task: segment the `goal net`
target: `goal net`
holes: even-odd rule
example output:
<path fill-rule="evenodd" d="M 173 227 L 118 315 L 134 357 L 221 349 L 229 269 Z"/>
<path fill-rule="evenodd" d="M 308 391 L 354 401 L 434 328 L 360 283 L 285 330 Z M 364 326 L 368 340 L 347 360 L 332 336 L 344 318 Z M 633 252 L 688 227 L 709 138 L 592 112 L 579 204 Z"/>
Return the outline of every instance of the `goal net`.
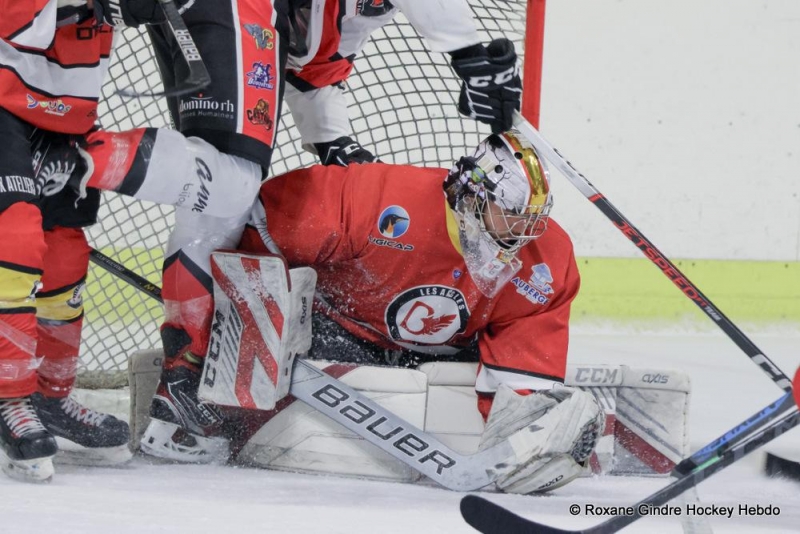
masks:
<path fill-rule="evenodd" d="M 449 167 L 454 160 L 471 150 L 490 132 L 487 126 L 459 116 L 456 106 L 461 82 L 449 67 L 449 55 L 427 52 L 426 44 L 401 14 L 394 21 L 375 33 L 356 63 L 346 87 L 354 138 L 386 162 Z M 133 352 L 161 346 L 158 329 L 164 317 L 161 305 L 122 281 L 93 265 L 90 270 L 85 296 L 85 317 L 78 383 L 80 387 L 109 388 L 120 387 L 126 384 L 127 359 Z M 161 284 L 161 266 L 168 235 L 173 223 L 173 208 L 132 200 L 106 192 L 97 224 L 88 230 L 90 244 L 152 282 Z M 165 99 L 124 99 L 115 94 L 119 89 L 156 90 L 162 85 L 144 29 L 125 29 L 118 41 L 99 108 L 102 127 L 114 131 L 142 127 L 170 127 L 170 120 Z M 483 43 L 504 36 L 512 40 L 526 67 L 522 73 L 530 78 L 531 64 L 536 72 L 542 61 L 539 49 L 525 54 L 525 37 L 533 32 L 541 36 L 542 16 L 527 16 L 528 4 L 544 4 L 544 0 L 469 0 Z M 302 150 L 292 116 L 284 106 L 270 173 L 274 175 L 317 162 L 316 157 Z M 525 103 L 528 110 L 533 102 L 538 109 L 538 79 L 526 87 Z"/>

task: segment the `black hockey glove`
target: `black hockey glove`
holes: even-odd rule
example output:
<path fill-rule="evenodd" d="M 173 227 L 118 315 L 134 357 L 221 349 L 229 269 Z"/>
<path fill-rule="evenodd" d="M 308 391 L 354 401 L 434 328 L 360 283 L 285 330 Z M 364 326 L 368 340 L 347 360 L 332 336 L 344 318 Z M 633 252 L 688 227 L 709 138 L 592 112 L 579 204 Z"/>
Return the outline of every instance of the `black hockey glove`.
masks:
<path fill-rule="evenodd" d="M 520 109 L 522 87 L 514 45 L 510 40 L 503 38 L 494 40 L 485 49 L 481 44 L 451 52 L 452 65 L 457 75 L 463 80 L 458 107 L 461 113 L 479 121 L 491 125 L 493 134 L 509 130 L 512 126 L 513 111 Z"/>
<path fill-rule="evenodd" d="M 364 148 L 355 140 L 347 136 L 343 136 L 331 142 L 319 143 L 315 143 L 314 146 L 318 154 L 323 165 L 330 165 L 347 166 L 351 163 L 370 163 L 378 161 L 376 157 L 370 152 Z"/>
<path fill-rule="evenodd" d="M 146 24 L 157 24 L 165 21 L 165 17 L 159 4 L 159 0 L 94 0 L 94 9 L 97 20 L 116 27 L 131 27 Z M 181 14 L 193 4 L 196 0 L 173 0 L 178 8 Z"/>

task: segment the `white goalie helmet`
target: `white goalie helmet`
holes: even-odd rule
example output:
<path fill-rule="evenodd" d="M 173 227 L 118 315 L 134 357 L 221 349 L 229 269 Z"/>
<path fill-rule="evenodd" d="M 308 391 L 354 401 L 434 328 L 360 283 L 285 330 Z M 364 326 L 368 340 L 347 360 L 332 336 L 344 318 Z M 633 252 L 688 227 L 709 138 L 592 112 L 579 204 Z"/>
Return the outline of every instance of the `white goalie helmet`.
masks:
<path fill-rule="evenodd" d="M 532 145 L 515 129 L 498 135 L 491 135 L 478 146 L 472 156 L 461 158 L 449 173 L 444 185 L 448 201 L 458 223 L 460 241 L 467 267 L 478 288 L 487 296 L 493 297 L 521 267 L 521 263 L 516 257 L 518 251 L 527 243 L 540 237 L 546 229 L 552 202 L 548 170 Z"/>

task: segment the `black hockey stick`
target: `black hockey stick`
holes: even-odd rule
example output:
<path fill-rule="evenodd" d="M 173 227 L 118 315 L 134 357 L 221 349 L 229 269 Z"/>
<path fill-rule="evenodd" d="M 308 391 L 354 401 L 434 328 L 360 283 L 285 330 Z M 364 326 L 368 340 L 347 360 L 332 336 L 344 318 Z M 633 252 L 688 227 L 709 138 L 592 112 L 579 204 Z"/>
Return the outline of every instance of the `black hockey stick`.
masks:
<path fill-rule="evenodd" d="M 617 515 L 597 525 L 582 529 L 571 530 L 552 527 L 525 519 L 490 501 L 474 495 L 467 495 L 462 499 L 460 507 L 463 518 L 474 528 L 484 534 L 610 534 L 615 533 L 641 518 L 648 516 L 649 511 L 668 502 L 699 483 L 720 471 L 789 430 L 800 424 L 800 413 L 795 409 L 781 419 L 775 421 L 743 442 L 701 465 L 693 471 L 679 478 L 665 487 L 626 509 L 624 515 Z"/>
<path fill-rule="evenodd" d="M 785 391 L 792 391 L 791 380 L 729 319 L 666 257 L 626 218 L 563 156 L 518 112 L 514 113 L 514 125 L 531 143 L 543 157 L 549 161 L 588 199 L 627 237 L 693 302 L 727 334 L 729 338 L 781 388 Z"/>
<path fill-rule="evenodd" d="M 163 304 L 163 299 L 161 295 L 161 290 L 159 286 L 150 282 L 118 262 L 106 255 L 96 249 L 92 248 L 90 252 L 90 259 L 93 263 L 114 275 L 122 279 L 151 297 Z"/>
<path fill-rule="evenodd" d="M 173 0 L 158 0 L 174 39 L 178 45 L 187 64 L 189 72 L 188 77 L 171 89 L 158 92 L 151 91 L 139 92 L 131 90 L 118 90 L 117 94 L 127 97 L 173 97 L 195 92 L 208 86 L 211 82 L 210 76 L 194 41 Z"/>

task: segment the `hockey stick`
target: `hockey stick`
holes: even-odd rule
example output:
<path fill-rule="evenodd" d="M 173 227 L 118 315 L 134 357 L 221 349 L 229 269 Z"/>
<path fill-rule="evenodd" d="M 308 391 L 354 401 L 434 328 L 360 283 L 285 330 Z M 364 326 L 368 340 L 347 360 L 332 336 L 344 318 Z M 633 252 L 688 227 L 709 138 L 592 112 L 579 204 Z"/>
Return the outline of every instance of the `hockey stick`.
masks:
<path fill-rule="evenodd" d="M 514 112 L 514 125 L 548 161 L 555 165 L 568 180 L 588 199 L 627 237 L 693 302 L 727 334 L 729 338 L 781 388 L 785 391 L 792 391 L 791 380 L 730 320 L 668 259 L 626 218 L 563 156 L 518 112 Z"/>
<path fill-rule="evenodd" d="M 490 501 L 474 495 L 468 495 L 463 498 L 460 506 L 462 515 L 469 525 L 484 534 L 608 534 L 615 533 L 641 518 L 649 515 L 649 511 L 668 502 L 699 483 L 720 471 L 789 430 L 800 424 L 800 412 L 794 409 L 783 418 L 775 421 L 736 446 L 709 460 L 688 474 L 684 475 L 665 487 L 626 509 L 624 515 L 617 515 L 597 525 L 583 529 L 569 530 L 552 527 L 525 519 Z"/>
<path fill-rule="evenodd" d="M 293 367 L 290 394 L 383 450 L 398 460 L 433 480 L 445 488 L 462 492 L 480 489 L 493 483 L 499 475 L 497 468 L 516 456 L 509 442 L 504 441 L 486 450 L 470 455 L 461 455 L 434 437 L 404 420 L 366 396 L 301 359 L 295 359 Z M 163 304 L 160 288 L 107 256 L 93 249 L 90 254 L 90 260 L 110 273 L 121 278 L 152 298 Z"/>
<path fill-rule="evenodd" d="M 189 74 L 187 78 L 171 89 L 158 92 L 151 91 L 137 92 L 130 90 L 118 90 L 117 94 L 127 97 L 173 97 L 195 92 L 208 86 L 211 82 L 210 76 L 194 41 L 173 0 L 158 0 L 172 35 L 178 45 L 187 64 Z"/>
<path fill-rule="evenodd" d="M 92 248 L 90 252 L 90 260 L 95 264 L 112 274 L 120 278 L 163 304 L 160 288 L 113 259 L 97 250 Z"/>

